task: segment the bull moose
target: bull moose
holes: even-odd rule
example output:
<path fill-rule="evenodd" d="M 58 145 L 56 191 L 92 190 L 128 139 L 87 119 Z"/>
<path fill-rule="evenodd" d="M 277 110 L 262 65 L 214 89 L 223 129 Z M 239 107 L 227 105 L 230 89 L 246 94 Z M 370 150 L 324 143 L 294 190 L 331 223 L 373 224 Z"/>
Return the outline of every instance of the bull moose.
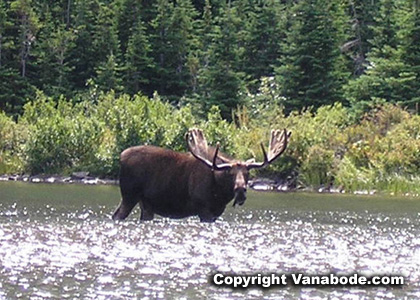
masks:
<path fill-rule="evenodd" d="M 271 163 L 285 151 L 290 134 L 287 130 L 272 130 L 268 154 L 261 142 L 261 146 L 264 157 L 264 162 L 256 162 L 252 159 L 247 161 L 239 161 L 219 152 L 219 142 L 215 148 L 209 147 L 203 133 L 200 129 L 190 129 L 186 135 L 187 143 L 190 153 L 181 153 L 158 147 L 148 145 L 131 147 L 123 151 L 120 158 L 120 186 L 122 198 L 121 203 L 113 215 L 113 220 L 123 220 L 128 216 L 138 202 L 141 208 L 141 220 L 152 220 L 155 214 L 165 217 L 174 218 L 181 218 L 198 215 L 201 222 L 214 222 L 223 212 L 230 201 L 234 199 L 234 206 L 244 204 L 246 197 L 247 183 L 250 169 L 263 167 Z"/>

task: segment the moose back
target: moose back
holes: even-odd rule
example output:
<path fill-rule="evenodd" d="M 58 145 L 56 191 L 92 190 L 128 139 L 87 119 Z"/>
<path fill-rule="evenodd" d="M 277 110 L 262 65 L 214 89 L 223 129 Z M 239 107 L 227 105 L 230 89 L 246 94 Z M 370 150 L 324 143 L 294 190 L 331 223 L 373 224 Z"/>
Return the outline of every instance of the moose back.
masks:
<path fill-rule="evenodd" d="M 141 220 L 152 220 L 155 214 L 165 217 L 174 218 L 181 218 L 198 215 L 202 222 L 214 222 L 223 212 L 230 201 L 234 198 L 234 205 L 243 205 L 245 201 L 249 170 L 253 168 L 261 168 L 271 163 L 285 151 L 290 134 L 285 130 L 273 130 L 271 134 L 268 155 L 261 143 L 264 160 L 263 162 L 254 162 L 254 160 L 240 161 L 231 158 L 224 154 L 219 152 L 219 143 L 216 148 L 209 147 L 202 131 L 198 129 L 190 129 L 186 136 L 187 143 L 190 153 L 181 153 L 154 146 L 142 146 L 130 147 L 122 152 L 120 160 L 120 186 L 122 198 L 121 203 L 113 215 L 113 220 L 123 220 L 128 216 L 137 203 L 141 204 Z"/>

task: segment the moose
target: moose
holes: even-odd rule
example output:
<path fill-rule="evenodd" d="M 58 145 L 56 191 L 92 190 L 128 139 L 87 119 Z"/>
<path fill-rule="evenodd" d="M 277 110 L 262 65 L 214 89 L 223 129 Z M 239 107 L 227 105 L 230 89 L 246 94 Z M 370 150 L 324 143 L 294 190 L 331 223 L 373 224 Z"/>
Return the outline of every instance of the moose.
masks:
<path fill-rule="evenodd" d="M 138 202 L 141 208 L 140 220 L 152 220 L 155 214 L 165 217 L 174 218 L 183 218 L 198 215 L 201 222 L 214 222 L 224 211 L 228 203 L 234 198 L 233 206 L 243 205 L 245 201 L 249 174 L 249 170 L 266 166 L 271 163 L 285 151 L 291 133 L 286 130 L 272 130 L 267 154 L 261 142 L 261 147 L 265 161 L 257 162 L 253 159 L 245 161 L 236 160 L 223 153 L 219 152 L 219 142 L 215 148 L 208 145 L 203 133 L 200 129 L 194 128 L 187 132 L 186 137 L 189 153 L 182 153 L 150 145 L 130 147 L 122 152 L 120 158 L 120 187 L 122 198 L 119 206 L 113 215 L 113 220 L 122 220 L 126 218 Z"/>

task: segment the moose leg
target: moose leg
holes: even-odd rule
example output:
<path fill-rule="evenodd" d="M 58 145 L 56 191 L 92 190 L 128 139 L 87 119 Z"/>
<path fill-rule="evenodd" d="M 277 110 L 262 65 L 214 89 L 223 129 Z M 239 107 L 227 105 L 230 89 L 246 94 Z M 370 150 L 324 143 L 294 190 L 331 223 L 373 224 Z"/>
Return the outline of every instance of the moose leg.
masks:
<path fill-rule="evenodd" d="M 141 210 L 140 220 L 142 221 L 146 221 L 153 220 L 154 216 L 154 213 L 151 208 L 150 208 L 142 202 L 140 202 Z"/>
<path fill-rule="evenodd" d="M 121 201 L 120 205 L 114 213 L 112 217 L 113 220 L 123 220 L 127 217 L 138 202 L 136 201 L 127 201 L 123 198 Z"/>
<path fill-rule="evenodd" d="M 124 220 L 130 214 L 132 210 L 141 199 L 141 190 L 136 187 L 130 179 L 130 177 L 124 176 L 121 173 L 120 178 L 120 186 L 122 199 L 120 205 L 114 213 L 112 219 L 115 220 Z M 123 170 L 120 171 L 123 172 Z"/>
<path fill-rule="evenodd" d="M 205 208 L 200 211 L 198 215 L 200 219 L 201 222 L 205 222 L 210 223 L 214 222 L 217 218 L 219 216 L 217 216 L 212 212 L 209 209 Z"/>
<path fill-rule="evenodd" d="M 215 222 L 218 217 L 222 214 L 225 208 L 225 206 L 220 207 L 218 206 L 212 207 L 208 207 L 204 205 L 203 205 L 198 215 L 200 219 L 201 222 L 207 222 L 212 223 L 210 222 Z"/>
<path fill-rule="evenodd" d="M 217 217 L 211 216 L 206 216 L 200 215 L 199 218 L 200 218 L 200 222 L 211 223 L 215 222 L 215 221 Z"/>

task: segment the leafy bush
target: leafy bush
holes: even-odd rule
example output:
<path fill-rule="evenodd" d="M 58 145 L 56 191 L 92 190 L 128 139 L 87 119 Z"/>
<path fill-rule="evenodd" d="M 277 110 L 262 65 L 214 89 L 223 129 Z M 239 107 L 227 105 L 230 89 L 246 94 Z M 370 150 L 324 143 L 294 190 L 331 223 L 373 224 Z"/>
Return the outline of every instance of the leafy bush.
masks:
<path fill-rule="evenodd" d="M 112 91 L 107 93 L 97 93 L 75 103 L 62 99 L 55 100 L 38 93 L 35 99 L 25 105 L 23 116 L 16 122 L 0 111 L 0 172 L 61 173 L 83 170 L 101 176 L 118 177 L 119 155 L 126 148 L 137 145 L 151 144 L 179 151 L 186 151 L 185 134 L 190 127 L 199 127 L 203 129 L 209 143 L 213 146 L 220 142 L 222 150 L 239 159 L 245 160 L 253 157 L 257 160 L 262 160 L 261 142 L 267 150 L 270 130 L 288 128 L 292 133 L 287 150 L 282 156 L 267 168 L 258 169 L 254 175 L 282 179 L 294 179 L 296 183 L 316 188 L 320 185 L 334 184 L 350 191 L 362 189 L 378 189 L 396 193 L 419 190 L 415 186 L 419 182 L 420 160 L 420 116 L 411 114 L 398 106 L 387 104 L 375 107 L 354 123 L 348 109 L 339 104 L 321 107 L 316 112 L 310 109 L 286 115 L 276 101 L 263 105 L 257 101 L 254 106 L 237 108 L 235 123 L 224 120 L 218 107 L 211 107 L 205 119 L 197 119 L 189 105 L 177 108 L 161 100 L 157 94 L 152 99 L 141 95 L 130 96 L 126 95 L 116 96 Z"/>
<path fill-rule="evenodd" d="M 395 105 L 388 104 L 376 108 L 367 113 L 359 124 L 347 127 L 343 132 L 346 141 L 345 146 L 347 150 L 344 158 L 341 162 L 337 171 L 336 182 L 351 190 L 373 188 L 379 186 L 383 187 L 385 182 L 398 182 L 402 183 L 411 181 L 412 175 L 418 174 L 420 167 L 419 161 L 420 157 L 419 148 L 420 150 L 420 120 L 419 116 L 409 114 L 408 112 Z M 397 181 L 391 178 L 399 178 Z M 405 177 L 405 181 L 400 179 Z"/>
<path fill-rule="evenodd" d="M 169 104 L 164 102 L 156 95 L 152 99 L 139 95 L 132 97 L 125 95 L 116 98 L 112 92 L 107 94 L 100 94 L 97 107 L 97 117 L 101 122 L 105 128 L 105 134 L 102 145 L 99 152 L 102 163 L 108 167 L 98 169 L 99 173 L 113 176 L 117 176 L 119 166 L 118 162 L 120 153 L 128 147 L 145 144 L 155 145 L 173 149 L 177 151 L 185 150 L 185 134 L 189 127 L 193 127 L 195 120 L 188 106 L 180 109 L 176 109 Z"/>
<path fill-rule="evenodd" d="M 375 170 L 371 167 L 365 167 L 361 168 L 356 166 L 352 160 L 349 157 L 345 156 L 339 163 L 334 177 L 335 179 L 334 183 L 339 186 L 348 191 L 367 190 L 374 189 L 376 181 L 376 177 Z"/>
<path fill-rule="evenodd" d="M 261 153 L 259 145 L 262 140 L 265 147 L 268 143 L 269 133 L 270 129 L 281 129 L 286 128 L 292 132 L 287 150 L 284 155 L 267 168 L 258 171 L 261 176 L 279 176 L 284 177 L 288 175 L 294 176 L 299 173 L 300 180 L 305 184 L 311 185 L 315 186 L 321 184 L 329 183 L 332 177 L 331 169 L 335 160 L 335 156 L 343 152 L 341 131 L 346 127 L 349 122 L 347 111 L 348 110 L 338 103 L 331 106 L 320 107 L 315 113 L 310 109 L 300 112 L 295 112 L 286 117 L 282 111 L 275 107 L 269 108 L 262 112 L 262 119 L 255 118 L 250 121 L 245 123 L 242 121 L 240 124 L 246 131 L 245 135 L 248 142 L 244 143 L 244 147 L 249 149 L 253 153 Z M 246 111 L 242 110 L 240 113 L 240 120 L 249 120 L 245 115 Z M 322 171 L 316 168 L 323 166 Z"/>
<path fill-rule="evenodd" d="M 31 173 L 67 173 L 76 169 L 80 169 L 89 170 L 95 162 L 95 155 L 101 142 L 102 132 L 102 126 L 96 119 L 85 113 L 85 108 L 83 104 L 73 105 L 61 99 L 56 106 L 53 100 L 38 94 L 37 99 L 33 102 L 26 105 L 22 122 L 25 122 L 30 130 L 28 140 L 24 147 L 24 151 L 26 158 L 26 170 Z"/>
<path fill-rule="evenodd" d="M 202 121 L 199 126 L 204 132 L 207 140 L 210 145 L 216 146 L 217 142 L 220 142 L 221 150 L 231 155 L 236 156 L 237 152 L 238 139 L 236 126 L 232 123 L 230 123 L 223 119 L 222 118 L 220 109 L 216 106 L 213 106 L 210 110 L 207 116 L 207 120 Z"/>
<path fill-rule="evenodd" d="M 331 173 L 333 168 L 334 155 L 334 151 L 325 148 L 318 145 L 314 145 L 308 149 L 308 152 L 306 157 L 303 161 L 299 169 L 299 180 L 306 186 L 317 187 L 323 184 L 328 184 L 332 182 L 333 178 Z"/>
<path fill-rule="evenodd" d="M 18 124 L 13 121 L 11 117 L 7 116 L 3 111 L 0 111 L 0 174 L 9 173 L 17 173 L 23 171 L 23 159 L 21 153 L 22 146 L 25 141 L 27 133 L 25 127 Z"/>

